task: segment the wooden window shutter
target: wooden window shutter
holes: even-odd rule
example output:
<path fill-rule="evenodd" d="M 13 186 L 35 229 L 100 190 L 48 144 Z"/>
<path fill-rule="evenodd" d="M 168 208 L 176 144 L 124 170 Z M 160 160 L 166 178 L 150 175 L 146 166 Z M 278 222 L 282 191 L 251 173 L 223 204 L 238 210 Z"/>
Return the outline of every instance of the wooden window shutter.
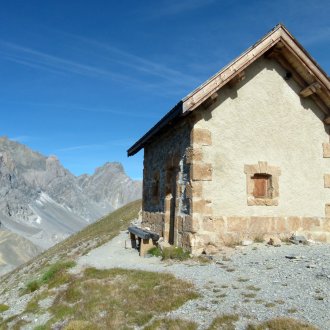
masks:
<path fill-rule="evenodd" d="M 253 196 L 256 198 L 267 198 L 268 196 L 268 188 L 270 179 L 270 175 L 264 174 L 255 174 L 252 178 L 254 183 Z"/>

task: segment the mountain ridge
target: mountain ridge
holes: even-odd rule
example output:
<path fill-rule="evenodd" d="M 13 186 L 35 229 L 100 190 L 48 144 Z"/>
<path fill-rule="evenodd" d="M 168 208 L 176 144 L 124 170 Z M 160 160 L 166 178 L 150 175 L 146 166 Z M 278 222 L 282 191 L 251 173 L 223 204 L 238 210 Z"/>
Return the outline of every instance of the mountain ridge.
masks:
<path fill-rule="evenodd" d="M 1 230 L 6 230 L 28 239 L 32 244 L 36 246 L 36 250 L 48 248 L 94 221 L 123 205 L 131 201 L 141 198 L 142 190 L 142 182 L 133 180 L 127 176 L 122 165 L 118 162 L 108 162 L 96 168 L 93 174 L 85 174 L 76 176 L 63 166 L 55 155 L 45 156 L 38 152 L 32 150 L 23 144 L 10 140 L 6 137 L 0 137 L 0 214 Z"/>

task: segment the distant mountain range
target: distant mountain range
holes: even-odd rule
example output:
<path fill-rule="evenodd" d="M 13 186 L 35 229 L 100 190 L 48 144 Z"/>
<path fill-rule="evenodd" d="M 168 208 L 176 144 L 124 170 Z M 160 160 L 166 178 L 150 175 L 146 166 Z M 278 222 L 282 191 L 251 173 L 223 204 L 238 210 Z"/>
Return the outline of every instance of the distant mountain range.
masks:
<path fill-rule="evenodd" d="M 1 223 L 0 232 L 0 273 L 13 267 L 58 242 L 92 222 L 119 207 L 131 201 L 141 198 L 142 185 L 140 181 L 134 181 L 125 174 L 123 167 L 119 162 L 107 163 L 96 169 L 93 175 L 85 174 L 77 177 L 63 167 L 58 159 L 54 156 L 47 157 L 5 137 L 0 137 L 0 219 Z"/>

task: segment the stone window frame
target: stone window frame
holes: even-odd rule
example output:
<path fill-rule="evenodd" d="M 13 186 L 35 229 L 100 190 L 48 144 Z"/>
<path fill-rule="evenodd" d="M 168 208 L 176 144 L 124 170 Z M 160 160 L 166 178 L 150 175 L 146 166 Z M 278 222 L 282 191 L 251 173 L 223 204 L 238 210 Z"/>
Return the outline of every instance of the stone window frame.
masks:
<path fill-rule="evenodd" d="M 280 167 L 276 166 L 270 165 L 265 161 L 258 161 L 258 164 L 244 165 L 244 172 L 246 175 L 247 197 L 247 206 L 277 206 L 279 202 L 279 177 L 281 173 Z M 272 187 L 271 196 L 263 197 L 254 197 L 254 175 L 259 174 L 269 175 L 271 178 L 271 183 Z"/>

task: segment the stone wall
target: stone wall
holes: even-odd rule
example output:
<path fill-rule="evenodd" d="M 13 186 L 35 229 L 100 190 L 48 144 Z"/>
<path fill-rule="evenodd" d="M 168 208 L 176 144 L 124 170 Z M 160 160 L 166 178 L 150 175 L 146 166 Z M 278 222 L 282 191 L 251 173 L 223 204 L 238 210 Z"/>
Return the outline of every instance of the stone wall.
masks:
<path fill-rule="evenodd" d="M 260 217 L 256 216 L 244 217 L 206 216 L 196 225 L 197 230 L 190 234 L 190 242 L 191 250 L 195 253 L 201 253 L 208 246 L 216 246 L 238 244 L 242 241 L 248 239 L 255 240 L 266 239 L 270 236 L 274 236 L 283 239 L 288 238 L 293 234 L 306 236 L 306 238 L 321 242 L 330 243 L 330 218 L 304 217 Z"/>
<path fill-rule="evenodd" d="M 147 227 L 155 231 L 168 240 L 172 239 L 174 244 L 178 245 L 182 245 L 182 236 L 183 236 L 181 223 L 186 217 L 190 215 L 191 205 L 191 199 L 187 196 L 188 192 L 187 186 L 190 181 L 190 166 L 187 161 L 187 154 L 189 154 L 190 138 L 190 132 L 191 130 L 190 121 L 185 121 L 175 125 L 164 134 L 159 136 L 157 140 L 147 145 L 144 149 L 144 167 L 143 190 L 143 226 Z M 170 226 L 173 226 L 172 233 L 173 237 L 169 237 Z M 169 223 L 172 216 L 172 225 Z"/>

